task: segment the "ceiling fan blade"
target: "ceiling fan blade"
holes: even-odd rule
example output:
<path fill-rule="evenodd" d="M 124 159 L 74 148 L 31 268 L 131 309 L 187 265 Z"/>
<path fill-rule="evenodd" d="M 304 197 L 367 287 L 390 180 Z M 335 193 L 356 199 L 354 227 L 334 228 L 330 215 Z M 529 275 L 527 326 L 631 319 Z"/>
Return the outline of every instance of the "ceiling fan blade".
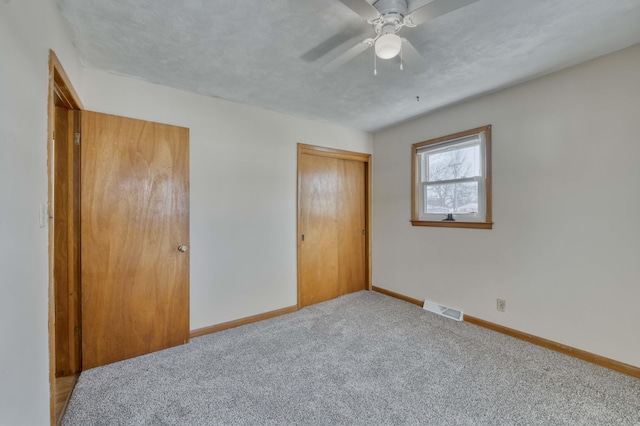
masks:
<path fill-rule="evenodd" d="M 307 62 L 313 62 L 327 55 L 334 50 L 340 50 L 341 46 L 344 51 L 347 46 L 350 47 L 367 37 L 370 32 L 370 28 L 365 27 L 363 28 L 347 28 L 341 32 L 328 38 L 318 45 L 303 54 L 300 58 Z"/>
<path fill-rule="evenodd" d="M 371 46 L 370 41 L 372 39 L 367 39 L 354 46 L 344 52 L 325 65 L 322 70 L 326 72 L 330 72 L 334 71 L 366 50 Z"/>
<path fill-rule="evenodd" d="M 377 9 L 365 0 L 339 0 L 344 4 L 356 13 L 368 21 L 377 19 L 380 15 Z"/>
<path fill-rule="evenodd" d="M 434 0 L 434 1 L 410 12 L 407 18 L 415 25 L 419 25 L 430 20 L 479 1 L 480 0 Z"/>
<path fill-rule="evenodd" d="M 417 74 L 421 73 L 427 70 L 427 63 L 425 59 L 406 38 L 403 38 L 402 51 L 402 60 L 405 67 L 409 69 L 412 73 Z"/>

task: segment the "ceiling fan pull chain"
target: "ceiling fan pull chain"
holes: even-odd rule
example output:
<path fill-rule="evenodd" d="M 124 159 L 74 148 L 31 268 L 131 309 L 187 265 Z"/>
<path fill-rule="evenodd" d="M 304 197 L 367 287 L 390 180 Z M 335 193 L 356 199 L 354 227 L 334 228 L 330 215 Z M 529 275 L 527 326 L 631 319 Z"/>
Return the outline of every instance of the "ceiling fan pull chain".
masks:
<path fill-rule="evenodd" d="M 401 42 L 400 49 L 400 69 L 401 71 L 404 70 L 403 63 L 403 51 L 402 44 Z"/>
<path fill-rule="evenodd" d="M 374 50 L 374 75 L 377 75 L 377 56 Z"/>

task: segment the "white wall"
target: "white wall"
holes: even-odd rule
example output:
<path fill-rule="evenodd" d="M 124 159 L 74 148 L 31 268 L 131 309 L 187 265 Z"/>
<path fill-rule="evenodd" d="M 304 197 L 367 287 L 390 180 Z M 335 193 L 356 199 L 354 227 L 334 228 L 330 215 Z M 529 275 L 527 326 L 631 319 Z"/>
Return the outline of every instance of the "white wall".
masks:
<path fill-rule="evenodd" d="M 0 272 L 0 342 L 0 425 L 25 425 L 48 424 L 49 420 L 48 301 L 48 262 L 47 258 L 48 228 L 39 228 L 38 211 L 39 204 L 47 202 L 47 100 L 49 47 L 54 49 L 73 81 L 79 81 L 80 68 L 72 46 L 63 28 L 53 1 L 0 1 Z"/>
<path fill-rule="evenodd" d="M 371 153 L 371 134 L 298 118 L 236 103 L 211 98 L 93 70 L 86 69 L 83 78 L 83 99 L 86 109 L 182 126 L 190 128 L 191 230 L 191 330 L 294 305 L 297 301 L 296 254 L 296 161 L 298 142 Z"/>
<path fill-rule="evenodd" d="M 464 310 L 467 314 L 640 367 L 640 308 L 640 44 L 548 76 L 431 114 L 374 135 L 373 190 L 373 284 L 416 298 L 425 298 Z M 493 230 L 411 227 L 410 222 L 410 144 L 487 124 L 493 125 Z M 496 312 L 496 298 L 507 299 L 506 313 Z"/>

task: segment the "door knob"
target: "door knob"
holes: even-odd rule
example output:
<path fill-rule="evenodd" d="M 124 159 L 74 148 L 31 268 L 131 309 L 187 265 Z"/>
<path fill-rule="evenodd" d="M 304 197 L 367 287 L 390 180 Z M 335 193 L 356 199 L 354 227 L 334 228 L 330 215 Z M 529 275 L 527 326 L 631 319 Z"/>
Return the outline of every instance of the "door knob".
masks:
<path fill-rule="evenodd" d="M 178 248 L 179 251 L 182 252 L 187 252 L 188 248 L 186 245 L 180 245 Z"/>

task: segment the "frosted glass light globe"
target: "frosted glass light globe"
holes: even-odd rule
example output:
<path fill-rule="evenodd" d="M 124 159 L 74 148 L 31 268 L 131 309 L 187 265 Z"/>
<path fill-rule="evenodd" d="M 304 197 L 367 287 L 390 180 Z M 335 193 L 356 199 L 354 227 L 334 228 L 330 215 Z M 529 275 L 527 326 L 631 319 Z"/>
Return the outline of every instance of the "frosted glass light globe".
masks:
<path fill-rule="evenodd" d="M 375 52 L 378 57 L 382 59 L 390 59 L 398 55 L 401 49 L 401 38 L 396 34 L 389 33 L 383 35 L 376 40 L 375 45 Z"/>

